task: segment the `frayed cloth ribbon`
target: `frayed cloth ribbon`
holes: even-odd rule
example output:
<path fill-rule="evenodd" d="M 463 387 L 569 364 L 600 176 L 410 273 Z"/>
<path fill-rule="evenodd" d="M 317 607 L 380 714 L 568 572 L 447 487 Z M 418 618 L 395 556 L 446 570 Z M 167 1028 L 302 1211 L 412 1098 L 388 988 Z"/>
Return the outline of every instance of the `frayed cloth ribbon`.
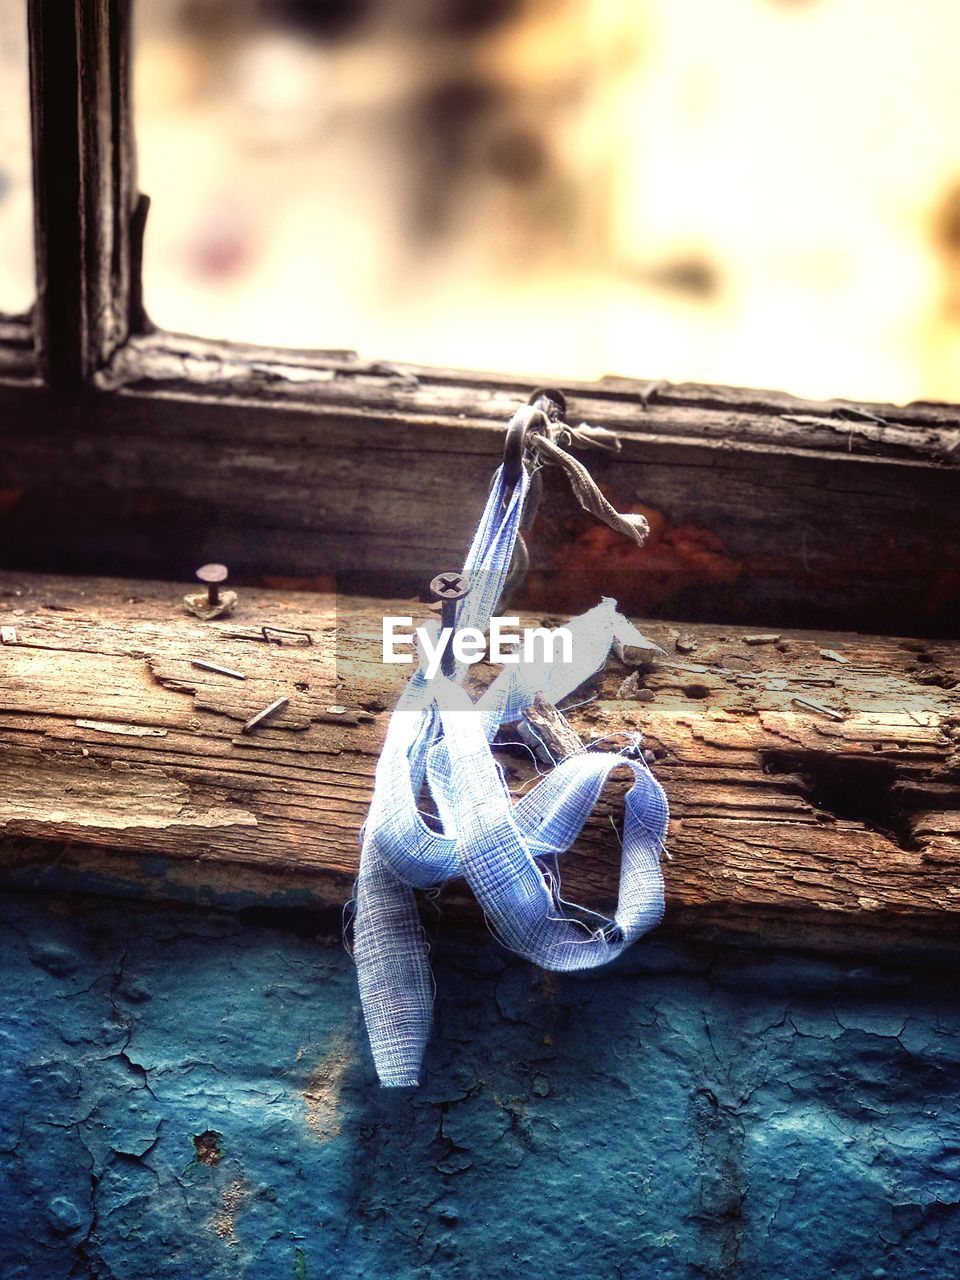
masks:
<path fill-rule="evenodd" d="M 660 858 L 669 817 L 666 796 L 644 762 L 630 755 L 586 751 L 566 758 L 515 804 L 489 746 L 500 725 L 517 721 L 539 692 L 555 704 L 603 667 L 611 646 L 654 647 L 606 600 L 568 624 L 573 636 L 573 662 L 510 665 L 475 702 L 461 685 L 466 671 L 459 666 L 453 678 L 425 678 L 423 663 L 407 685 L 392 716 L 376 772 L 374 796 L 364 828 L 353 925 L 353 949 L 365 1022 L 379 1080 L 383 1086 L 416 1086 L 431 1024 L 433 982 L 414 892 L 463 876 L 503 945 L 548 970 L 586 970 L 609 962 L 662 919 L 664 897 Z M 612 919 L 563 903 L 548 862 L 572 847 L 612 770 L 627 767 L 635 779 L 626 796 L 618 902 Z M 530 479 L 526 469 L 511 493 L 498 472 L 465 565 L 473 587 L 460 608 L 456 626 L 485 629 L 498 602 L 510 566 Z M 433 830 L 420 814 L 417 801 L 426 787 L 434 802 L 441 830 Z"/>

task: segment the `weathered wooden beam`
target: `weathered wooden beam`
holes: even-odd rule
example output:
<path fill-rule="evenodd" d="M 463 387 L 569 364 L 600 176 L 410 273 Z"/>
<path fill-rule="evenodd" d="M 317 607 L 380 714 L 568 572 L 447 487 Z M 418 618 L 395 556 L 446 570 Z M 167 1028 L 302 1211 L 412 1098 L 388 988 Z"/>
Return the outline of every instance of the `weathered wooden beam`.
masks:
<path fill-rule="evenodd" d="M 242 588 L 235 617 L 205 624 L 187 615 L 175 584 L 5 575 L 0 581 L 0 864 L 8 882 L 51 885 L 70 872 L 85 884 L 129 886 L 134 892 L 253 901 L 336 903 L 349 897 L 377 757 L 389 711 L 407 669 L 379 663 L 382 614 L 427 613 L 427 605 Z M 733 627 L 641 624 L 667 651 L 664 659 L 633 670 L 612 659 L 595 688 L 578 695 L 567 717 L 584 740 L 610 749 L 638 730 L 672 805 L 667 882 L 668 926 L 692 933 L 727 931 L 759 938 L 801 938 L 835 948 L 859 939 L 886 945 L 950 943 L 960 918 L 960 644 L 795 631 L 758 646 Z M 617 883 L 619 790 L 615 784 L 565 865 L 565 897 L 608 906 Z M 536 782 L 527 752 L 506 748 L 501 758 L 516 792 Z M 308 630 L 314 643 L 267 644 L 254 638 L 263 623 Z M 244 721 L 280 696 L 290 703 L 255 733 L 241 734 Z M 466 910 L 466 894 L 453 886 L 441 899 L 451 914 Z M 244 680 L 193 666 L 198 658 L 244 674 Z"/>
<path fill-rule="evenodd" d="M 507 417 L 536 383 L 525 377 L 362 359 L 353 351 L 309 351 L 248 345 L 156 331 L 135 337 L 100 375 L 103 388 L 160 392 L 207 399 L 229 398 L 248 403 L 306 404 L 321 409 L 329 404 L 404 414 L 486 420 Z M 636 431 L 644 425 L 671 437 L 722 440 L 731 446 L 739 432 L 752 447 L 834 452 L 838 441 L 846 454 L 960 466 L 960 406 L 923 401 L 901 406 L 836 399 L 825 402 L 802 399 L 783 392 L 689 383 L 675 384 L 610 376 L 589 382 L 564 381 L 563 387 L 576 398 L 567 417 L 574 422 L 583 414 L 602 418 L 609 428 Z"/>
<path fill-rule="evenodd" d="M 73 390 L 88 380 L 129 336 L 132 291 L 130 232 L 134 193 L 129 64 L 129 0 L 28 0 L 37 279 L 36 339 L 43 378 L 56 391 Z"/>
<path fill-rule="evenodd" d="M 354 590 L 405 593 L 463 554 L 480 501 L 502 448 L 504 426 L 531 386 L 431 371 L 365 364 L 345 356 L 299 356 L 155 335 L 128 343 L 98 380 L 104 390 L 67 401 L 0 387 L 0 487 L 7 495 L 0 521 L 5 565 L 17 568 L 179 578 L 204 559 L 227 559 L 239 573 L 310 579 L 333 574 Z M 528 604 L 533 608 L 563 608 L 583 589 L 588 597 L 611 589 L 633 613 L 749 623 L 842 627 L 881 633 L 952 635 L 960 629 L 960 416 L 950 407 L 817 405 L 777 395 L 701 387 L 658 387 L 621 380 L 569 390 L 571 421 L 590 421 L 616 432 L 620 451 L 581 453 L 619 509 L 643 509 L 654 527 L 645 549 L 627 547 L 595 527 L 550 475 L 534 538 Z"/>

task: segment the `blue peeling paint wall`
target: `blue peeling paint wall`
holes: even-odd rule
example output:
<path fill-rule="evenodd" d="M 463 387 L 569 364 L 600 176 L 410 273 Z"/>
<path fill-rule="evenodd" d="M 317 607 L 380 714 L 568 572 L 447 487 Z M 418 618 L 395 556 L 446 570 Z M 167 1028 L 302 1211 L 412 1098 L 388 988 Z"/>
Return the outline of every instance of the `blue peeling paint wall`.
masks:
<path fill-rule="evenodd" d="M 350 959 L 334 944 L 230 915 L 102 900 L 10 894 L 0 910 L 0 1277 L 55 1280 L 249 1277 L 253 1280 L 543 1277 L 740 1277 L 763 1280 L 953 1276 L 960 1265 L 960 1000 L 951 974 L 677 945 L 654 936 L 610 969 L 586 976 L 549 976 L 511 958 L 489 940 L 442 931 L 435 952 L 438 1022 L 420 1089 L 379 1091 L 366 1055 Z"/>

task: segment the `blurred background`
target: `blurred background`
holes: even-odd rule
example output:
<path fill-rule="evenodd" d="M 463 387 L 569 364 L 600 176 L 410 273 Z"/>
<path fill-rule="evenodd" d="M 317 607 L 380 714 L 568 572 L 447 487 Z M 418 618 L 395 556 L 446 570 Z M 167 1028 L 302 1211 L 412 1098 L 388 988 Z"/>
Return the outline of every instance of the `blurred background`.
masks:
<path fill-rule="evenodd" d="M 32 305 L 35 294 L 35 269 L 33 255 L 31 152 L 29 113 L 28 64 L 25 0 L 0 0 L 0 313 L 21 314 Z"/>
<path fill-rule="evenodd" d="M 141 188 L 152 197 L 144 262 L 146 308 L 157 325 L 204 336 L 301 347 L 352 347 L 372 357 L 575 380 L 615 374 L 781 388 L 801 394 L 895 401 L 960 398 L 960 10 L 952 0 L 468 0 L 141 0 L 136 9 L 134 85 Z M 0 0 L 4 107 L 0 215 L 4 252 L 0 306 L 17 310 L 32 297 L 22 0 Z"/>

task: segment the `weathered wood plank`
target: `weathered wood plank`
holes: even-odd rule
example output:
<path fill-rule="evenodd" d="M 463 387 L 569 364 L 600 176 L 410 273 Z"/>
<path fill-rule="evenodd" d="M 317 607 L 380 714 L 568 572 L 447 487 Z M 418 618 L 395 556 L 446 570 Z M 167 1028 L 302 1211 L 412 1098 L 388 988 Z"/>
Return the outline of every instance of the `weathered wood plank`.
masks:
<path fill-rule="evenodd" d="M 122 0 L 28 0 L 37 282 L 36 341 L 44 380 L 59 391 L 76 389 L 104 364 L 129 335 L 132 284 L 130 222 L 134 204 L 131 108 L 128 87 L 129 43 L 129 1 Z"/>
<path fill-rule="evenodd" d="M 354 351 L 306 351 L 221 342 L 158 331 L 133 338 L 98 377 L 102 387 L 255 402 L 271 401 L 323 407 L 329 404 L 408 415 L 445 416 L 484 421 L 509 418 L 519 397 L 526 397 L 533 383 L 521 377 L 361 359 Z M 656 435 L 732 441 L 741 432 L 750 446 L 834 452 L 839 441 L 846 453 L 960 464 L 960 411 L 955 405 L 920 402 L 902 406 L 857 403 L 840 399 L 824 402 L 805 400 L 783 392 L 607 377 L 595 382 L 564 382 L 576 401 L 569 416 L 603 417 L 605 426 L 636 431 L 643 423 Z"/>
<path fill-rule="evenodd" d="M 0 487 L 6 494 L 1 526 L 7 566 L 44 570 L 180 577 L 204 559 L 225 560 L 247 576 L 315 579 L 333 574 L 351 590 L 404 593 L 461 555 L 502 445 L 504 424 L 525 395 L 512 381 L 455 380 L 443 371 L 407 373 L 338 358 L 305 357 L 300 365 L 183 339 L 170 352 L 157 335 L 127 345 L 101 380 L 108 389 L 67 401 L 0 388 Z M 667 388 L 645 402 L 646 384 L 572 389 L 569 415 L 616 431 L 620 452 L 582 454 L 619 508 L 645 511 L 654 530 L 645 548 L 622 547 L 579 512 L 560 483 L 550 484 L 534 536 L 528 605 L 533 608 L 566 607 L 583 582 L 591 599 L 616 575 L 615 593 L 633 613 L 708 620 L 850 628 L 881 633 L 955 635 L 960 622 L 960 501 L 957 411 L 932 406 L 876 411 L 710 388 Z"/>
<path fill-rule="evenodd" d="M 379 664 L 382 613 L 425 613 L 428 606 L 244 588 L 233 620 L 203 624 L 185 614 L 177 585 L 2 575 L 0 585 L 5 643 L 0 649 L 0 855 L 6 877 L 33 884 L 70 869 L 155 892 L 344 900 L 349 893 L 386 716 L 406 671 Z M 802 936 L 834 947 L 855 937 L 896 942 L 950 941 L 960 919 L 960 645 L 809 632 L 784 633 L 776 644 L 746 644 L 739 629 L 643 623 L 644 630 L 667 649 L 666 659 L 632 671 L 612 658 L 595 691 L 567 714 L 583 739 L 613 745 L 639 729 L 673 806 L 666 880 L 671 926 L 697 932 L 719 928 L 762 937 Z M 565 896 L 607 904 L 616 882 L 618 789 L 614 784 L 565 872 Z M 310 647 L 225 638 L 224 631 L 252 629 L 267 621 L 311 632 Z M 526 753 L 507 749 L 502 757 L 514 790 L 536 781 Z M 248 716 L 282 695 L 291 701 L 274 719 L 247 737 L 239 732 Z M 194 668 L 194 657 L 244 672 L 243 681 Z M 465 896 L 453 887 L 443 896 L 453 912 Z M 820 654 L 824 648 L 847 658 L 845 664 Z"/>

